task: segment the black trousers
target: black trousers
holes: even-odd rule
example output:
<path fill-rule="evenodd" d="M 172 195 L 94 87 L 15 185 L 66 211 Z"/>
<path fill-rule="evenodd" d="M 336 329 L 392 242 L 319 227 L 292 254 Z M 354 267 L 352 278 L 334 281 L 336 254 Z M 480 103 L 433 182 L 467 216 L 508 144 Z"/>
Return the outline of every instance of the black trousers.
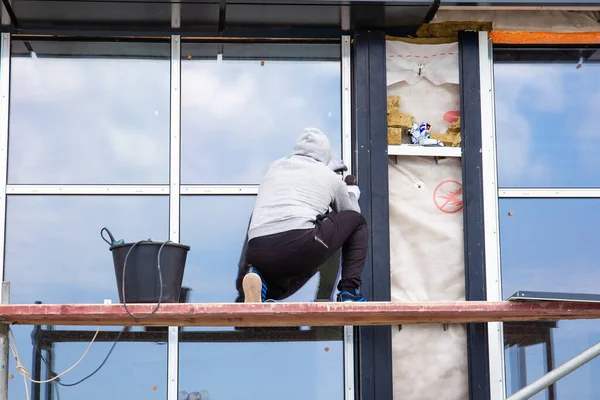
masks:
<path fill-rule="evenodd" d="M 267 297 L 278 301 L 287 298 L 299 290 L 317 271 L 319 267 L 323 263 L 341 248 L 342 256 L 342 275 L 338 286 L 338 290 L 352 290 L 361 286 L 361 277 L 366 257 L 368 245 L 368 237 L 366 221 L 361 214 L 353 211 L 344 211 L 339 213 L 331 212 L 322 219 L 317 221 L 313 229 L 294 230 L 273 235 L 256 238 L 249 241 L 246 252 L 246 262 L 259 270 L 268 287 Z"/>

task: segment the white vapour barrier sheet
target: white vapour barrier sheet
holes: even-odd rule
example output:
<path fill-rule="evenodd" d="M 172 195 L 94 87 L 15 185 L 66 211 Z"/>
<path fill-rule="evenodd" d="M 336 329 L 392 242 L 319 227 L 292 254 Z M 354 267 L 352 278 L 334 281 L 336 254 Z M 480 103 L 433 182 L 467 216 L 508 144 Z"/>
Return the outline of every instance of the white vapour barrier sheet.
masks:
<path fill-rule="evenodd" d="M 444 133 L 453 120 L 454 115 L 459 112 L 459 89 L 458 46 L 457 42 L 447 44 L 433 45 L 416 44 L 399 41 L 386 41 L 386 62 L 387 96 L 393 95 L 400 96 L 400 110 L 414 116 L 417 123 L 428 122 L 432 127 L 432 132 Z"/>
<path fill-rule="evenodd" d="M 572 32 L 600 32 L 600 24 L 597 22 L 600 18 L 600 12 L 596 11 L 556 11 L 544 10 L 530 11 L 526 10 L 488 11 L 469 11 L 447 10 L 439 10 L 430 23 L 465 21 L 492 22 L 493 29 L 497 30 L 516 31 L 547 32 L 565 33 Z"/>
<path fill-rule="evenodd" d="M 465 294 L 462 199 L 462 173 L 460 158 L 435 159 L 428 157 L 390 156 L 388 160 L 390 200 L 391 290 L 392 301 L 427 301 L 464 300 Z M 466 331 L 463 325 L 422 324 L 392 327 L 394 399 L 401 400 L 441 399 L 450 400 L 468 400 L 466 341 Z M 458 48 L 456 43 L 440 45 L 418 45 L 390 40 L 387 45 L 387 61 L 388 95 L 400 95 L 400 111 L 411 113 L 420 122 L 430 122 L 433 132 L 444 132 L 451 121 L 447 116 L 459 110 L 458 75 Z"/>

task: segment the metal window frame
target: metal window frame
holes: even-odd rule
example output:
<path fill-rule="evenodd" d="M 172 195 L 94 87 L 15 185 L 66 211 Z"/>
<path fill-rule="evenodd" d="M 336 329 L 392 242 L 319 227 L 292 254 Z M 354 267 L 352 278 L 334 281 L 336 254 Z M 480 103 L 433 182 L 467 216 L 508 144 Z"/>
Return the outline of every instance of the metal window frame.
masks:
<path fill-rule="evenodd" d="M 11 47 L 10 34 L 6 33 L 1 33 L 0 46 L 0 221 L 2 225 L 0 228 L 0 282 L 4 282 L 5 254 L 6 213 L 7 199 L 6 194 L 7 190 L 6 186 L 8 169 L 8 140 L 9 118 L 10 69 L 11 65 L 10 53 Z"/>
<path fill-rule="evenodd" d="M 5 186 L 8 195 L 169 195 L 169 185 L 81 185 L 77 184 L 71 185 L 38 185 L 16 184 L 9 184 Z"/>
<path fill-rule="evenodd" d="M 498 197 L 501 198 L 600 198 L 600 188 L 529 188 L 526 187 L 522 188 L 500 188 L 498 191 Z"/>
<path fill-rule="evenodd" d="M 10 87 L 11 33 L 2 33 L 0 54 L 0 221 L 3 225 L 0 235 L 0 251 L 3 255 L 0 259 L 0 272 L 3 281 L 4 275 L 4 261 L 6 218 L 6 195 L 169 195 L 169 241 L 180 242 L 180 204 L 181 196 L 199 195 L 257 195 L 259 185 L 212 185 L 208 184 L 188 185 L 181 185 L 181 37 L 175 34 L 170 37 L 171 54 L 170 61 L 170 139 L 169 180 L 168 184 L 145 185 L 89 184 L 7 184 L 8 162 L 9 98 Z M 342 157 L 351 172 L 353 164 L 351 81 L 352 72 L 351 53 L 351 36 L 342 36 L 341 57 L 342 92 Z M 167 400 L 177 400 L 179 388 L 179 327 L 168 327 L 167 361 Z M 348 400 L 355 398 L 355 374 L 354 327 L 344 327 L 343 343 L 344 361 L 344 398 Z M 177 9 L 174 9 L 174 23 L 178 22 Z"/>
<path fill-rule="evenodd" d="M 502 288 L 499 233 L 497 153 L 496 143 L 493 59 L 493 44 L 489 37 L 487 32 L 479 32 L 479 62 L 481 106 L 481 132 L 483 211 L 485 259 L 485 275 L 486 295 L 487 301 L 502 301 Z M 505 379 L 504 339 L 503 322 L 489 322 L 487 326 L 488 343 L 490 400 L 504 400 L 506 396 Z"/>
<path fill-rule="evenodd" d="M 352 68 L 351 61 L 351 37 L 343 34 L 341 44 L 341 67 L 342 91 L 342 158 L 347 166 L 349 171 L 353 171 L 352 154 L 352 115 L 351 104 L 352 100 L 351 83 Z M 351 326 L 344 326 L 343 331 L 344 376 L 344 400 L 353 400 L 355 397 L 355 372 L 354 363 L 355 359 L 354 348 L 354 328 Z"/>
<path fill-rule="evenodd" d="M 171 49 L 170 72 L 171 76 L 170 93 L 170 162 L 169 185 L 170 189 L 169 202 L 169 240 L 178 243 L 180 239 L 180 191 L 181 163 L 181 39 L 179 35 L 171 35 Z M 179 371 L 179 328 L 175 326 L 170 326 L 168 336 L 167 359 L 167 400 L 177 400 L 179 387 L 178 375 Z M 178 17 L 174 15 L 174 21 L 178 21 Z"/>

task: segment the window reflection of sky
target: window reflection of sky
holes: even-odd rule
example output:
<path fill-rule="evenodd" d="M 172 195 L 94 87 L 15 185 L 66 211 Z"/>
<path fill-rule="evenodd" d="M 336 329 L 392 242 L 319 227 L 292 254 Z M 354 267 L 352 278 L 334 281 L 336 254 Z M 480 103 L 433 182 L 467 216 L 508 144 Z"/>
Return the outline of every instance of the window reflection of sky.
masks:
<path fill-rule="evenodd" d="M 24 58 L 13 61 L 9 179 L 11 183 L 86 184 L 143 184 L 168 182 L 169 90 L 169 60 L 113 60 Z M 318 126 L 329 133 L 335 153 L 340 156 L 340 63 L 268 63 L 262 70 L 249 68 L 243 61 L 224 65 L 203 61 L 204 68 L 184 72 L 183 81 L 200 72 L 204 80 L 186 85 L 195 91 L 182 93 L 182 174 L 187 183 L 258 183 L 270 160 L 290 153 L 294 140 L 305 126 Z M 6 279 L 12 282 L 12 303 L 98 303 L 108 298 L 118 302 L 112 259 L 98 232 L 106 225 L 118 236 L 130 241 L 151 237 L 157 241 L 168 238 L 168 197 L 149 196 L 11 196 L 7 205 Z M 209 391 L 212 399 L 239 398 L 279 399 L 284 392 L 289 399 L 327 399 L 340 397 L 343 390 L 343 361 L 341 340 L 297 343 L 181 344 L 181 391 Z M 235 275 L 254 196 L 228 197 L 182 197 L 181 242 L 191 245 L 184 284 L 192 287 L 191 301 L 233 301 L 235 294 Z M 59 387 L 60 399 L 95 399 L 166 398 L 166 346 L 154 343 L 123 343 L 118 344 L 105 366 L 96 375 L 77 387 Z M 88 375 L 101 363 L 112 343 L 96 343 L 80 365 L 62 379 L 67 384 Z M 88 343 L 60 343 L 55 346 L 55 371 L 62 372 L 78 359 Z M 13 328 L 24 366 L 31 372 L 31 326 Z M 11 362 L 10 398 L 25 398 L 23 381 Z M 294 298 L 310 300 L 315 284 L 314 279 Z M 246 376 L 235 385 L 235 374 L 249 371 L 258 368 L 259 376 Z M 283 354 L 294 365 L 284 374 L 279 359 Z M 224 85 L 221 98 L 208 97 L 204 91 L 218 92 L 219 85 Z M 60 327 L 66 329 L 95 331 L 96 327 Z M 210 163 L 218 168 L 203 168 Z"/>
<path fill-rule="evenodd" d="M 499 187 L 600 187 L 597 171 L 600 152 L 597 111 L 600 100 L 600 64 L 586 64 L 579 70 L 572 64 L 495 64 L 495 91 L 499 179 Z M 518 290 L 598 293 L 595 276 L 598 276 L 596 246 L 594 239 L 597 235 L 599 199 L 500 199 L 500 231 L 503 295 L 504 300 Z M 559 365 L 600 340 L 600 323 L 596 321 L 558 321 L 558 328 L 552 329 L 555 367 Z M 556 383 L 557 398 L 595 399 L 600 388 L 594 376 L 600 367 L 600 361 L 595 360 Z M 545 374 L 545 356 L 542 344 L 525 348 L 527 384 Z M 507 393 L 513 393 L 513 377 L 517 353 L 506 350 Z M 543 392 L 532 398 L 545 399 L 547 395 Z"/>
<path fill-rule="evenodd" d="M 600 175 L 596 172 L 600 166 L 600 136 L 598 116 L 598 105 L 600 101 L 600 63 L 587 63 L 579 70 L 575 62 L 566 64 L 495 64 L 495 83 L 496 128 L 498 147 L 499 186 L 504 187 L 600 187 Z"/>
<path fill-rule="evenodd" d="M 259 184 L 269 162 L 277 158 L 289 155 L 294 142 L 305 127 L 317 127 L 327 134 L 332 143 L 333 152 L 337 157 L 341 157 L 341 135 L 340 68 L 337 62 L 304 62 L 266 61 L 263 67 L 259 61 L 192 61 L 182 60 L 182 184 L 212 183 Z"/>
<path fill-rule="evenodd" d="M 600 199 L 500 199 L 500 227 L 503 299 L 507 298 L 518 290 L 588 293 L 598 293 L 597 284 L 599 272 L 597 266 L 597 227 L 600 223 L 600 214 L 596 211 L 600 204 Z M 554 366 L 558 366 L 600 340 L 600 321 L 594 320 L 557 321 L 557 328 L 553 329 Z M 600 367 L 600 360 L 594 360 L 559 381 L 556 386 L 557 399 L 595 399 L 600 389 L 600 385 L 595 377 Z M 526 348 L 526 364 L 527 382 L 530 383 L 544 374 L 545 356 L 541 345 Z M 508 392 L 511 387 L 511 363 L 515 362 L 515 354 L 507 352 L 506 359 Z M 543 393 L 533 399 L 546 399 Z M 509 216 L 511 210 L 514 214 Z"/>
<path fill-rule="evenodd" d="M 88 59 L 70 59 L 17 57 L 12 60 L 8 183 L 43 184 L 168 184 L 170 102 L 170 60 Z M 169 43 L 151 45 L 166 49 L 168 55 Z"/>
<path fill-rule="evenodd" d="M 151 196 L 125 197 L 87 196 L 8 196 L 7 212 L 5 277 L 11 284 L 11 303 L 32 303 L 38 300 L 44 303 L 102 303 L 104 299 L 118 300 L 112 257 L 107 245 L 100 237 L 100 229 L 106 225 L 117 236 L 129 240 L 147 239 L 164 240 L 168 235 L 168 198 Z M 118 343 L 108 362 L 94 377 L 75 387 L 58 387 L 61 400 L 86 398 L 115 399 L 135 398 L 141 393 L 147 394 L 147 398 L 164 399 L 166 395 L 166 347 L 150 343 Z M 85 359 L 72 371 L 64 376 L 62 382 L 72 383 L 86 376 L 100 365 L 113 343 L 95 343 Z M 55 346 L 55 371 L 60 373 L 70 367 L 83 353 L 88 343 L 60 343 Z M 13 326 L 21 359 L 28 371 L 32 371 L 31 364 L 32 347 L 30 336 L 33 326 Z M 15 377 L 9 381 L 9 398 L 25 399 L 24 385 L 20 375 L 16 371 L 11 357 L 10 371 Z M 56 327 L 56 329 L 86 330 L 95 331 L 98 327 Z M 118 327 L 103 327 L 102 330 L 118 330 Z"/>
<path fill-rule="evenodd" d="M 217 398 L 279 399 L 283 396 L 287 399 L 329 399 L 338 397 L 343 390 L 343 347 L 341 341 L 320 341 L 316 342 L 278 343 L 180 344 L 180 388 L 189 392 L 200 382 L 207 382 L 203 388 L 210 388 L 209 392 Z M 235 287 L 240 250 L 255 196 L 184 196 L 181 201 L 181 241 L 191 246 L 193 250 L 189 253 L 184 281 L 192 288 L 190 302 L 232 302 L 237 294 Z M 314 277 L 297 293 L 286 301 L 313 301 L 318 279 Z M 228 328 L 186 328 L 186 330 L 232 330 Z M 227 384 L 227 379 L 233 380 L 235 385 Z M 305 382 L 305 385 L 297 385 L 299 381 Z"/>

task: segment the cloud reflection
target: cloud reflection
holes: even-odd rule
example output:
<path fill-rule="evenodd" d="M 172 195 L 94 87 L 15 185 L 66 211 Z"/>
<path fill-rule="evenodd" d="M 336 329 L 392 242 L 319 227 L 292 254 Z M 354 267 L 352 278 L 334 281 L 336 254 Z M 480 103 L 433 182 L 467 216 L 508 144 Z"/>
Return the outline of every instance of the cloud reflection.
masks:
<path fill-rule="evenodd" d="M 500 187 L 549 187 L 600 186 L 600 179 L 595 171 L 599 165 L 600 144 L 596 118 L 597 101 L 600 97 L 600 63 L 590 63 L 577 70 L 574 63 L 525 64 L 521 63 L 499 63 L 494 66 L 495 81 L 496 130 L 498 147 L 498 170 Z"/>

